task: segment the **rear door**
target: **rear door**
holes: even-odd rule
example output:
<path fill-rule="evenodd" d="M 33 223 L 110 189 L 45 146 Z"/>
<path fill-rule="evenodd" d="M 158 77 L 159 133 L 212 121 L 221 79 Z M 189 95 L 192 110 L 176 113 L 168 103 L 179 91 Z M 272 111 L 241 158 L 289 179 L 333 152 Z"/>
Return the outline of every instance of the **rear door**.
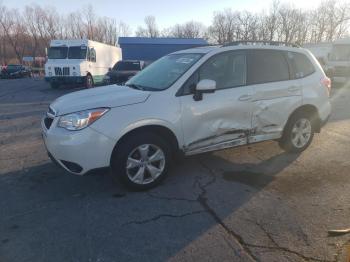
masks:
<path fill-rule="evenodd" d="M 302 104 L 302 91 L 301 82 L 297 79 L 293 79 L 292 74 L 292 68 L 287 56 L 287 52 L 279 50 L 261 49 L 250 50 L 248 57 L 248 76 L 247 83 L 254 89 L 254 98 L 252 118 L 252 131 L 249 142 L 256 142 L 269 139 L 275 139 L 281 136 L 284 126 L 290 114 L 298 107 Z"/>

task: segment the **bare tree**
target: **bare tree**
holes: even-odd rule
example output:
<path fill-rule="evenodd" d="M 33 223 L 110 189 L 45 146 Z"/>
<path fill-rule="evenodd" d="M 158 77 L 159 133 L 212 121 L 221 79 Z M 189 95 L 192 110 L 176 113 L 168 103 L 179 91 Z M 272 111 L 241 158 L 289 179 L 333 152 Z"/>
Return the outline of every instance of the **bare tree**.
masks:
<path fill-rule="evenodd" d="M 146 16 L 144 20 L 145 24 L 145 27 L 143 27 L 139 26 L 136 32 L 136 36 L 144 37 L 148 37 L 153 38 L 158 37 L 160 34 L 158 27 L 156 23 L 156 20 L 154 16 Z"/>
<path fill-rule="evenodd" d="M 237 16 L 239 23 L 239 29 L 237 33 L 237 38 L 241 39 L 242 40 L 257 40 L 258 35 L 257 33 L 258 21 L 258 17 L 255 15 L 246 11 L 245 11 Z"/>
<path fill-rule="evenodd" d="M 137 28 L 136 35 L 147 37 L 169 37 L 190 38 L 203 37 L 214 43 L 221 44 L 238 40 L 274 40 L 297 43 L 331 41 L 349 35 L 350 6 L 348 2 L 340 0 L 324 0 L 311 11 L 297 9 L 289 5 L 281 5 L 279 0 L 274 0 L 269 10 L 258 14 L 246 11 L 242 12 L 229 9 L 222 10 L 214 13 L 211 25 L 207 28 L 201 23 L 194 21 L 179 23 L 164 29 L 160 32 L 154 16 L 148 16 L 144 18 L 145 25 Z M 59 14 L 54 8 L 44 8 L 38 5 L 27 6 L 21 10 L 8 8 L 0 1 L 0 62 L 4 63 L 15 58 L 20 61 L 24 55 L 38 56 L 44 54 L 44 50 L 52 39 L 60 38 L 64 39 L 71 38 L 86 38 L 111 44 L 115 44 L 119 36 L 131 36 L 131 30 L 129 26 L 121 21 L 106 17 L 100 17 L 95 14 L 92 5 L 66 15 Z"/>
<path fill-rule="evenodd" d="M 211 26 L 209 28 L 209 34 L 212 40 L 220 44 L 221 44 L 234 41 L 240 35 L 239 26 L 239 12 L 234 12 L 230 9 L 226 9 L 225 11 L 219 12 L 214 13 L 213 21 Z"/>
<path fill-rule="evenodd" d="M 268 34 L 268 40 L 272 41 L 275 37 L 275 34 L 277 30 L 279 25 L 278 22 L 278 17 L 279 1 L 274 1 L 270 9 L 270 13 L 265 17 L 265 24 Z M 262 19 L 264 19 L 263 17 Z"/>
<path fill-rule="evenodd" d="M 88 40 L 89 39 L 94 39 L 95 30 L 95 26 L 96 18 L 92 5 L 89 5 L 83 9 L 83 16 L 86 28 L 86 32 Z"/>
<path fill-rule="evenodd" d="M 21 62 L 25 48 L 25 47 L 26 29 L 24 25 L 22 17 L 17 9 L 8 10 L 6 7 L 2 7 L 1 12 L 0 21 L 0 25 L 4 32 L 5 36 L 8 40 L 15 53 L 18 62 Z"/>
<path fill-rule="evenodd" d="M 183 24 L 177 24 L 172 27 L 164 29 L 161 34 L 165 37 L 188 38 L 193 38 L 206 37 L 206 32 L 207 30 L 205 26 L 201 23 L 193 21 L 190 21 Z"/>
<path fill-rule="evenodd" d="M 117 33 L 118 37 L 126 36 L 124 37 L 126 37 L 131 35 L 132 33 L 130 26 L 122 21 L 119 21 L 117 25 Z"/>

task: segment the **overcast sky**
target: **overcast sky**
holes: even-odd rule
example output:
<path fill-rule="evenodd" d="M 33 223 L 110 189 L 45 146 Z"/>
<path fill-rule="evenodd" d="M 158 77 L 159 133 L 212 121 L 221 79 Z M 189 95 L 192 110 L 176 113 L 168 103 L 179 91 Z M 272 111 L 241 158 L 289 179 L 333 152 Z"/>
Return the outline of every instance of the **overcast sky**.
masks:
<path fill-rule="evenodd" d="M 61 13 L 68 13 L 79 9 L 91 3 L 96 13 L 100 16 L 105 16 L 121 20 L 130 25 L 134 31 L 138 25 L 143 24 L 144 17 L 148 15 L 154 15 L 160 28 L 165 28 L 177 23 L 181 23 L 192 20 L 199 21 L 206 25 L 211 23 L 213 12 L 227 8 L 231 8 L 234 10 L 246 10 L 256 12 L 262 11 L 263 9 L 268 10 L 271 3 L 269 0 L 169 0 L 96 0 L 79 1 L 77 0 L 53 0 L 49 1 L 45 0 L 14 0 L 10 1 L 2 1 L 2 3 L 9 7 L 21 8 L 22 6 L 34 3 L 44 6 L 53 6 Z M 296 7 L 300 8 L 309 9 L 315 8 L 322 0 L 282 0 L 281 2 L 290 3 Z"/>

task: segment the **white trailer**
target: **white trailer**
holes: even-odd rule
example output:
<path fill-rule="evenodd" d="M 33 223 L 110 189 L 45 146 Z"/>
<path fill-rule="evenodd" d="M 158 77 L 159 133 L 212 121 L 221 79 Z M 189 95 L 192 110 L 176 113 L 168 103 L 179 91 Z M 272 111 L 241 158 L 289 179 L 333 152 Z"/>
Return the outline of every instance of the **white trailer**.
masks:
<path fill-rule="evenodd" d="M 51 87 L 56 88 L 64 84 L 74 83 L 85 84 L 86 88 L 91 88 L 95 84 L 102 83 L 104 75 L 119 61 L 122 60 L 122 53 L 119 47 L 109 45 L 85 39 L 76 39 L 74 40 L 52 40 L 48 52 L 48 59 L 45 65 L 45 80 L 50 83 Z"/>
<path fill-rule="evenodd" d="M 304 44 L 303 47 L 304 48 L 308 49 L 317 59 L 318 60 L 325 71 L 327 70 L 328 58 L 330 53 L 332 49 L 332 43 L 330 42 L 322 42 L 320 43 L 314 43 Z"/>
<path fill-rule="evenodd" d="M 328 59 L 328 65 L 327 63 L 328 68 L 327 72 L 330 76 L 334 82 L 345 83 L 349 82 L 350 80 L 350 38 L 344 38 L 346 39 L 341 39 L 334 42 Z"/>

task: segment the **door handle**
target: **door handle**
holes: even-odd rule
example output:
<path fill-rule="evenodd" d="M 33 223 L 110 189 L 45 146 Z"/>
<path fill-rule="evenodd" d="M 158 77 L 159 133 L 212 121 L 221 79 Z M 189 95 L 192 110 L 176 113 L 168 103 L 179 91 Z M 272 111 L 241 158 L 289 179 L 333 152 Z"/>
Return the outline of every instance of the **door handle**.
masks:
<path fill-rule="evenodd" d="M 251 95 L 246 94 L 241 96 L 237 99 L 240 101 L 248 101 L 252 99 L 252 95 Z"/>
<path fill-rule="evenodd" d="M 296 86 L 291 86 L 289 87 L 288 88 L 288 92 L 294 93 L 295 92 L 299 91 L 300 89 L 300 87 Z"/>

